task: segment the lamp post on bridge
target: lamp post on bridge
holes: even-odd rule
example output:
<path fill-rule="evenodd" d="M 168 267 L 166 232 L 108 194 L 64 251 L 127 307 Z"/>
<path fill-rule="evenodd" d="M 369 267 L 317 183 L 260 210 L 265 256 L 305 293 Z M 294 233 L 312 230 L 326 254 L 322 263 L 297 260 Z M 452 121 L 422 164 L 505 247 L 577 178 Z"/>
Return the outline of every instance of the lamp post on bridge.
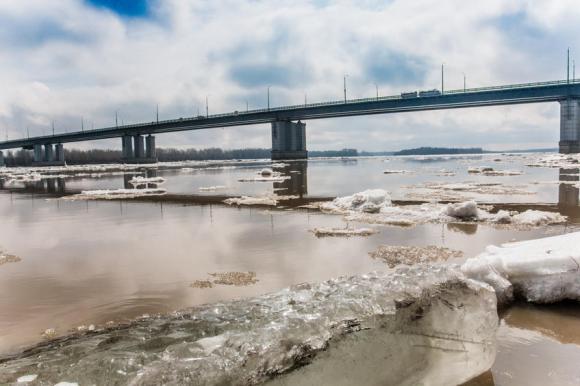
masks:
<path fill-rule="evenodd" d="M 376 97 L 377 101 L 379 100 L 379 96 L 378 85 L 379 84 L 375 83 L 376 93 Z"/>
<path fill-rule="evenodd" d="M 442 63 L 441 68 L 441 94 L 444 94 L 444 67 L 445 63 Z"/>
<path fill-rule="evenodd" d="M 464 72 L 463 73 L 463 91 L 466 92 L 466 76 Z"/>
<path fill-rule="evenodd" d="M 206 95 L 206 118 L 210 117 L 209 116 L 208 100 L 208 97 L 210 96 Z"/>
<path fill-rule="evenodd" d="M 271 85 L 267 86 L 267 108 L 269 112 L 270 109 L 270 89 Z"/>
<path fill-rule="evenodd" d="M 347 92 L 346 83 L 346 79 L 348 76 L 348 74 L 345 74 L 343 78 L 343 82 L 344 98 L 344 102 L 346 105 L 347 101 Z"/>

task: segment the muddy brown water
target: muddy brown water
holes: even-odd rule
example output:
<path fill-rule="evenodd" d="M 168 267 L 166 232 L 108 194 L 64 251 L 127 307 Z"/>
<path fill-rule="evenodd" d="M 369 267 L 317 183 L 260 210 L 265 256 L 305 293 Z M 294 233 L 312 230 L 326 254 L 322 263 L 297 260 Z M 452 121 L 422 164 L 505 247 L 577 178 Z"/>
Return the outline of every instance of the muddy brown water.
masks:
<path fill-rule="evenodd" d="M 139 201 L 68 201 L 56 197 L 85 190 L 123 188 L 134 173 L 77 178 L 71 177 L 24 183 L 3 181 L 0 194 L 0 250 L 22 259 L 0 265 L 0 356 L 16 352 L 41 341 L 44 330 L 53 329 L 57 335 L 65 335 L 79 326 L 100 325 L 124 322 L 144 314 L 166 313 L 193 305 L 258 295 L 302 282 L 322 281 L 332 277 L 388 269 L 385 263 L 368 255 L 382 245 L 439 246 L 462 251 L 465 257 L 475 256 L 489 245 L 559 234 L 575 229 L 580 220 L 577 187 L 568 181 L 558 184 L 561 173 L 558 169 L 526 168 L 531 156 L 503 157 L 495 168 L 523 170 L 523 175 L 511 177 L 469 176 L 466 167 L 493 163 L 484 157 L 460 157 L 427 162 L 399 159 L 320 160 L 288 166 L 284 172 L 291 178 L 281 183 L 239 183 L 237 178 L 253 174 L 267 163 L 200 170 L 142 170 L 142 174 L 164 176 L 168 196 L 190 197 L 189 202 L 158 198 Z M 341 216 L 322 214 L 316 211 L 261 207 L 239 208 L 220 205 L 218 197 L 272 193 L 297 195 L 305 203 L 373 188 L 389 189 L 397 199 L 404 200 L 408 187 L 429 181 L 452 182 L 475 181 L 524 186 L 532 195 L 479 195 L 481 201 L 512 204 L 519 209 L 541 206 L 543 210 L 556 210 L 571 217 L 568 225 L 516 230 L 473 224 L 424 224 L 406 228 L 377 226 L 379 233 L 366 237 L 336 238 L 317 238 L 307 230 L 319 227 L 345 227 Z M 550 306 L 515 305 L 501 314 L 496 362 L 490 371 L 469 384 L 475 385 L 580 385 L 580 307 L 575 302 Z M 224 274 L 253 271 L 256 280 L 243 285 L 215 284 L 201 289 L 192 283 L 212 280 L 212 273 Z M 199 187 L 226 185 L 226 192 L 200 193 Z M 409 169 L 410 175 L 384 175 L 383 169 Z M 436 176 L 439 169 L 455 170 L 456 176 Z M 190 199 L 195 196 L 206 196 L 204 203 Z"/>

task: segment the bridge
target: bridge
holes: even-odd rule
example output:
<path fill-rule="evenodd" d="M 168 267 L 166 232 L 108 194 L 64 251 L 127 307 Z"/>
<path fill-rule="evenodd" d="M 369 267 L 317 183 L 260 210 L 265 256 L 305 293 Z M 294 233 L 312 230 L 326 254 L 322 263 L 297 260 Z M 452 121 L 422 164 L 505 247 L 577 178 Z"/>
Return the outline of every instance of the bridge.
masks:
<path fill-rule="evenodd" d="M 0 165 L 3 161 L 2 150 L 20 148 L 33 150 L 34 163 L 38 165 L 60 165 L 65 163 L 63 144 L 83 141 L 121 138 L 123 161 L 129 163 L 149 163 L 157 161 L 155 135 L 163 133 L 271 123 L 272 147 L 272 159 L 299 159 L 307 157 L 305 125 L 303 121 L 328 118 L 474 107 L 508 105 L 547 102 L 560 102 L 560 137 L 559 148 L 561 153 L 580 153 L 580 79 L 534 83 L 529 83 L 445 91 L 411 92 L 399 95 L 360 99 L 354 99 L 268 108 L 149 122 L 33 137 L 0 142 Z"/>

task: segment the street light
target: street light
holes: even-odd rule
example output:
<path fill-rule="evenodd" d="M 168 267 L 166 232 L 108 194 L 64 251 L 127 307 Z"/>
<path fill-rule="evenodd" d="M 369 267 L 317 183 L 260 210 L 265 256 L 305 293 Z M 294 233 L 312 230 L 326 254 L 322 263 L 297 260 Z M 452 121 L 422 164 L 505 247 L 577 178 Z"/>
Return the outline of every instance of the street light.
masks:
<path fill-rule="evenodd" d="M 442 63 L 441 68 L 441 94 L 444 94 L 444 67 L 445 63 Z"/>
<path fill-rule="evenodd" d="M 346 79 L 348 75 L 349 74 L 345 74 L 343 79 L 344 93 L 344 103 L 348 102 L 347 101 L 347 92 L 346 83 Z"/>
<path fill-rule="evenodd" d="M 270 87 L 272 86 L 267 86 L 267 109 L 270 110 Z"/>
<path fill-rule="evenodd" d="M 466 76 L 464 72 L 463 73 L 463 84 L 464 92 L 466 92 Z"/>
<path fill-rule="evenodd" d="M 208 97 L 210 96 L 206 95 L 206 118 L 209 117 L 208 99 Z"/>
<path fill-rule="evenodd" d="M 379 96 L 378 85 L 379 84 L 375 83 L 376 93 L 376 97 L 377 101 L 379 100 Z"/>

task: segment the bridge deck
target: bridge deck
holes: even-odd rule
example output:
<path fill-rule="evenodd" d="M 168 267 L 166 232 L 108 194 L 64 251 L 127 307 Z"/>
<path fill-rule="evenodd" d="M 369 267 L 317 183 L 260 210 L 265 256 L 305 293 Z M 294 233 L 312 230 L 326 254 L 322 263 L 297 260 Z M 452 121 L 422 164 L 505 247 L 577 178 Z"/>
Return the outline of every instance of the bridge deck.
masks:
<path fill-rule="evenodd" d="M 171 132 L 268 123 L 280 120 L 305 120 L 351 116 L 472 107 L 531 103 L 557 101 L 572 97 L 580 97 L 580 79 L 558 81 L 509 85 L 492 87 L 454 90 L 446 91 L 443 95 L 423 97 L 403 98 L 399 95 L 374 98 L 356 99 L 277 107 L 228 113 L 143 123 L 64 133 L 46 136 L 40 136 L 0 142 L 0 149 L 29 148 L 36 144 L 63 143 L 105 139 L 138 134 L 144 135 Z"/>

